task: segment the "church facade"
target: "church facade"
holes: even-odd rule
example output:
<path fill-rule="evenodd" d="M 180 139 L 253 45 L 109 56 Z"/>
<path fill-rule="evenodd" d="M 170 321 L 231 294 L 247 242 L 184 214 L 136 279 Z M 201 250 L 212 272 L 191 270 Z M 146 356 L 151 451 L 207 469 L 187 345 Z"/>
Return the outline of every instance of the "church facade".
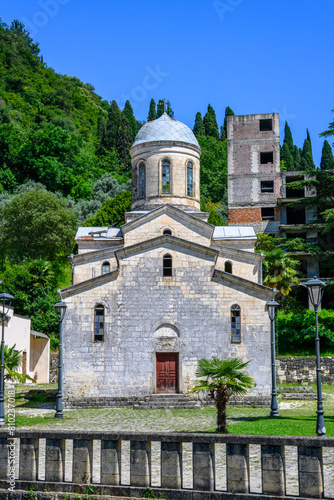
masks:
<path fill-rule="evenodd" d="M 78 253 L 73 259 L 73 285 L 61 291 L 67 306 L 64 327 L 64 402 L 67 406 L 98 404 L 108 405 L 125 404 L 153 394 L 184 394 L 193 387 L 198 360 L 202 358 L 240 356 L 245 360 L 251 360 L 247 370 L 257 383 L 252 395 L 268 398 L 271 389 L 270 324 L 265 303 L 272 298 L 272 290 L 262 285 L 261 255 L 254 253 L 255 233 L 252 227 L 215 227 L 207 222 L 208 214 L 200 211 L 200 160 L 201 150 L 193 133 L 186 125 L 170 118 L 166 113 L 155 121 L 147 123 L 141 128 L 131 149 L 132 165 L 132 211 L 127 213 L 123 227 L 81 227 L 77 232 Z"/>

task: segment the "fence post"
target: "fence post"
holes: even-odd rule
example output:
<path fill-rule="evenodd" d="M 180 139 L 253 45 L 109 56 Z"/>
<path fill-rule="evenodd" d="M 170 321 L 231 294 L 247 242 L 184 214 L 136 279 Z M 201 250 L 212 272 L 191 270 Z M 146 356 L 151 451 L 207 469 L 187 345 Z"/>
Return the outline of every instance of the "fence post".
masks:
<path fill-rule="evenodd" d="M 93 440 L 75 439 L 73 441 L 73 471 L 72 482 L 75 483 L 86 484 L 91 482 L 92 474 L 92 450 Z"/>
<path fill-rule="evenodd" d="M 39 440 L 34 438 L 20 438 L 20 445 L 19 468 L 19 479 L 29 481 L 36 481 L 38 478 L 38 460 L 39 444 Z"/>
<path fill-rule="evenodd" d="M 285 451 L 284 446 L 276 445 L 261 445 L 261 450 L 262 483 L 262 494 L 280 496 L 285 496 Z"/>
<path fill-rule="evenodd" d="M 166 488 L 177 489 L 182 489 L 182 443 L 178 442 L 161 442 L 161 486 Z"/>
<path fill-rule="evenodd" d="M 51 482 L 64 482 L 65 465 L 65 439 L 48 439 L 47 437 L 46 442 L 45 469 L 45 480 Z"/>
<path fill-rule="evenodd" d="M 5 480 L 7 480 L 8 466 L 8 453 L 10 453 L 10 458 L 15 458 L 15 445 L 13 444 L 13 440 L 10 441 L 5 438 L 1 438 L 0 441 L 0 479 Z"/>
<path fill-rule="evenodd" d="M 151 442 L 141 441 L 131 441 L 130 446 L 130 486 L 150 486 L 151 482 Z"/>
<path fill-rule="evenodd" d="M 213 491 L 215 488 L 215 451 L 214 444 L 204 443 L 199 443 L 193 442 L 193 489 L 198 490 Z"/>
<path fill-rule="evenodd" d="M 314 447 L 298 446 L 298 465 L 299 487 L 299 496 L 309 498 L 323 498 L 324 493 L 323 476 L 323 472 L 322 447 Z"/>
<path fill-rule="evenodd" d="M 227 442 L 226 449 L 227 480 L 227 491 L 233 493 L 249 493 L 249 445 L 245 444 L 228 444 Z"/>
<path fill-rule="evenodd" d="M 101 440 L 101 457 L 100 461 L 101 479 L 101 484 L 112 485 L 119 485 L 121 477 L 121 441 L 107 440 Z"/>

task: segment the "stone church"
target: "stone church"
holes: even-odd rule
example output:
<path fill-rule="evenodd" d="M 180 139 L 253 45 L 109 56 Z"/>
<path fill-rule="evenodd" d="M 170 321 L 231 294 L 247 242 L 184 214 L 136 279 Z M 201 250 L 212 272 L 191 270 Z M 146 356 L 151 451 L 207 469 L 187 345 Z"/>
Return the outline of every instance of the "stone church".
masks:
<path fill-rule="evenodd" d="M 198 360 L 202 358 L 238 356 L 250 361 L 248 371 L 257 381 L 252 396 L 268 398 L 271 389 L 270 366 L 270 324 L 265 303 L 272 298 L 271 290 L 261 284 L 261 256 L 253 252 L 256 236 L 253 227 L 215 227 L 207 222 L 209 213 L 200 212 L 200 162 L 201 150 L 194 134 L 186 125 L 164 114 L 159 118 L 144 125 L 140 130 L 131 149 L 132 165 L 132 211 L 125 214 L 125 224 L 120 227 L 79 227 L 77 234 L 78 254 L 73 257 L 73 285 L 61 291 L 67 309 L 64 324 L 64 402 L 67 406 L 111 405 L 132 404 L 141 398 L 162 394 L 185 394 L 193 385 Z"/>

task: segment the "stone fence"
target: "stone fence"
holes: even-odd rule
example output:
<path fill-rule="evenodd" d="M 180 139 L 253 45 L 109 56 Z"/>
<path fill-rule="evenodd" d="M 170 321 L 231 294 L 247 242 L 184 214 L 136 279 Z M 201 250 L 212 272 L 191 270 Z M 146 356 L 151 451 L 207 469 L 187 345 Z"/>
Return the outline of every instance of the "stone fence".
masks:
<path fill-rule="evenodd" d="M 89 489 L 92 495 L 107 495 L 119 497 L 144 498 L 145 488 L 152 485 L 152 471 L 151 450 L 154 443 L 159 441 L 160 451 L 159 465 L 160 471 L 160 486 L 154 488 L 157 499 L 160 493 L 162 499 L 185 500 L 252 499 L 286 498 L 286 475 L 288 471 L 285 456 L 285 446 L 296 447 L 296 480 L 298 484 L 299 498 L 324 498 L 327 478 L 324 474 L 323 451 L 325 456 L 328 449 L 333 452 L 334 438 L 208 434 L 194 433 L 140 433 L 15 430 L 15 442 L 8 435 L 8 430 L 4 429 L 0 431 L 0 499 L 35 498 L 42 499 L 69 498 L 69 493 L 82 494 Z M 260 445 L 259 474 L 262 478 L 262 493 L 250 493 L 249 445 Z M 216 488 L 216 470 L 219 464 L 214 449 L 223 443 L 225 447 L 226 487 L 223 491 Z M 192 488 L 185 488 L 183 480 L 183 448 L 188 444 L 192 445 Z M 122 483 L 122 447 L 124 442 L 129 442 L 130 464 L 129 484 Z M 16 458 L 18 462 L 15 483 L 15 492 L 9 492 L 13 471 L 8 477 L 8 467 Z M 42 439 L 44 443 L 45 472 L 42 480 L 39 469 Z M 99 463 L 100 482 L 93 482 L 93 467 L 95 462 Z M 70 463 L 65 458 L 66 444 L 70 439 L 73 444 Z M 71 462 L 71 479 L 65 482 L 65 472 Z M 31 496 L 25 496 L 29 488 L 36 492 Z M 329 462 L 330 473 L 328 477 L 332 479 L 331 458 Z M 99 442 L 99 454 L 96 453 L 95 443 Z"/>
<path fill-rule="evenodd" d="M 279 356 L 276 360 L 277 383 L 316 383 L 316 361 L 315 357 L 283 357 Z M 321 357 L 321 379 L 323 383 L 334 384 L 334 357 L 325 357 Z"/>

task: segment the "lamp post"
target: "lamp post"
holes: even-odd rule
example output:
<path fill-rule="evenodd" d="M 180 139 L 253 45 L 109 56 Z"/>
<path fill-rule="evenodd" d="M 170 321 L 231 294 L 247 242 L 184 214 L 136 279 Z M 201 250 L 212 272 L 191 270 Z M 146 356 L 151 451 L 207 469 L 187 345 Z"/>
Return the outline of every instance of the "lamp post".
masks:
<path fill-rule="evenodd" d="M 5 345 L 4 334 L 6 314 L 7 314 L 11 305 L 12 301 L 15 298 L 4 291 L 0 293 L 0 301 L 2 305 L 2 329 L 1 352 L 1 360 L 0 383 L 0 426 L 5 425 L 5 420 L 4 399 L 4 349 Z"/>
<path fill-rule="evenodd" d="M 59 340 L 59 354 L 58 377 L 58 387 L 56 409 L 55 418 L 63 418 L 62 405 L 62 392 L 63 386 L 62 388 L 63 376 L 62 372 L 63 370 L 63 354 L 62 350 L 63 338 L 63 321 L 67 307 L 67 306 L 62 300 L 55 305 L 56 312 L 60 327 Z"/>
<path fill-rule="evenodd" d="M 274 417 L 279 415 L 278 410 L 277 398 L 276 385 L 276 364 L 275 341 L 275 321 L 277 309 L 279 303 L 274 300 L 277 291 L 274 287 L 273 292 L 273 299 L 266 303 L 269 317 L 271 321 L 271 353 L 272 375 L 272 388 L 271 405 L 271 409 L 270 416 Z"/>
<path fill-rule="evenodd" d="M 316 336 L 315 340 L 316 354 L 317 394 L 317 418 L 316 431 L 319 436 L 326 435 L 326 430 L 324 418 L 324 413 L 322 404 L 321 383 L 320 351 L 320 343 L 318 327 L 318 309 L 321 303 L 324 290 L 326 285 L 320 280 L 315 276 L 313 279 L 311 279 L 304 283 L 304 286 L 307 288 L 309 299 L 312 304 L 314 308 L 315 314 L 315 318 Z"/>

